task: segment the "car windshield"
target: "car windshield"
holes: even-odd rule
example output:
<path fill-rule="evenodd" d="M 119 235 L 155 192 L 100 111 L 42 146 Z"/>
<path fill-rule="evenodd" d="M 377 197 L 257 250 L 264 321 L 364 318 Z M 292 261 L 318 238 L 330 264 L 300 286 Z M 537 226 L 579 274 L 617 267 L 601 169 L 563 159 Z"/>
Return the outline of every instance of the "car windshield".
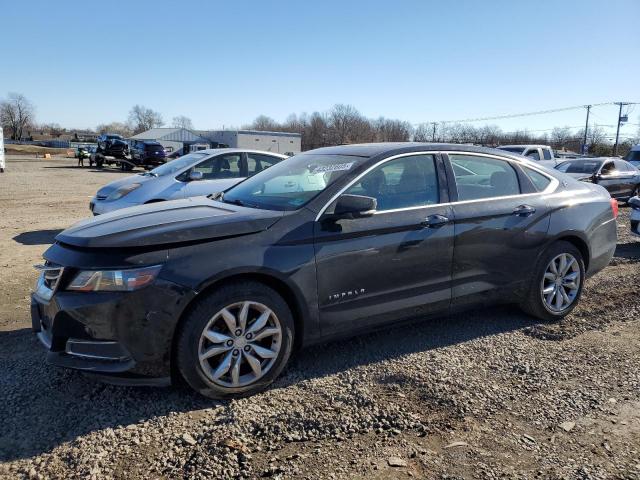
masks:
<path fill-rule="evenodd" d="M 225 192 L 222 200 L 227 203 L 232 203 L 262 209 L 287 211 L 299 209 L 343 175 L 350 171 L 366 159 L 362 157 L 343 155 L 300 154 L 289 158 L 256 174 Z"/>
<path fill-rule="evenodd" d="M 593 174 L 597 172 L 603 161 L 578 160 L 574 161 L 563 162 L 556 167 L 557 170 L 567 173 L 576 173 Z"/>
<path fill-rule="evenodd" d="M 178 171 L 192 164 L 209 156 L 211 154 L 203 153 L 192 153 L 171 161 L 155 168 L 150 171 L 150 173 L 156 176 L 160 176 L 169 175 Z"/>
<path fill-rule="evenodd" d="M 145 146 L 145 150 L 148 151 L 161 151 L 163 150 L 163 146 L 161 145 L 150 144 L 146 144 Z"/>
<path fill-rule="evenodd" d="M 640 161 L 640 150 L 636 150 L 634 151 L 629 151 L 627 155 L 623 158 L 627 161 L 632 163 L 637 166 Z"/>
<path fill-rule="evenodd" d="M 520 154 L 524 153 L 525 147 L 498 147 L 499 149 L 510 152 Z"/>

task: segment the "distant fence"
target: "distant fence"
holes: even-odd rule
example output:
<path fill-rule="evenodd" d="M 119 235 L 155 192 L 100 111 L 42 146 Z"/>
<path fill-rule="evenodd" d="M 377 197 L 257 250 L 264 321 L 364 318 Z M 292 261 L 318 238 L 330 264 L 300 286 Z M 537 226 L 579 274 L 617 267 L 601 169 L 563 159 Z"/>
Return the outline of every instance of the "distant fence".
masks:
<path fill-rule="evenodd" d="M 70 148 L 71 141 L 54 140 L 40 141 L 27 141 L 23 140 L 19 141 L 15 140 L 5 139 L 4 142 L 6 144 L 31 145 L 53 148 Z"/>

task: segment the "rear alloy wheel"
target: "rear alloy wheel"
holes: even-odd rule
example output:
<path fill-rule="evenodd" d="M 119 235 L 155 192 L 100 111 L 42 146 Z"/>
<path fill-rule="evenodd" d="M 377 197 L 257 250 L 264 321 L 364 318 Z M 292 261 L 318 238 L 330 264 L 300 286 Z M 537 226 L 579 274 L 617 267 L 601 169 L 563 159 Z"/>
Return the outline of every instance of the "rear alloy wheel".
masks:
<path fill-rule="evenodd" d="M 525 312 L 540 319 L 549 321 L 558 320 L 569 314 L 577 304 L 582 291 L 585 275 L 584 261 L 581 253 L 572 243 L 565 241 L 558 241 L 550 246 L 542 255 L 534 271 L 528 294 L 521 306 Z"/>
<path fill-rule="evenodd" d="M 581 284 L 581 273 L 579 265 L 575 257 L 568 253 L 562 253 L 551 260 L 548 265 L 541 283 L 541 293 L 547 309 L 553 312 L 561 312 L 567 309 L 576 300 Z"/>
<path fill-rule="evenodd" d="M 286 365 L 292 350 L 294 330 L 290 309 L 277 292 L 261 284 L 253 282 L 244 282 L 223 287 L 201 300 L 197 306 L 187 317 L 178 338 L 177 353 L 179 370 L 191 387 L 208 397 L 217 398 L 226 398 L 250 395 L 266 387 L 273 381 Z"/>

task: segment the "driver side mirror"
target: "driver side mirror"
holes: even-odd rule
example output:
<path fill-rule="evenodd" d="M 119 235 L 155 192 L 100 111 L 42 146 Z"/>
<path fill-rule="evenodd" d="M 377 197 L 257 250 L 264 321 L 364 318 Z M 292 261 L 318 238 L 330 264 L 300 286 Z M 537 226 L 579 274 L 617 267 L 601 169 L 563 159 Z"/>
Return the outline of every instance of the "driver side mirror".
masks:
<path fill-rule="evenodd" d="M 191 170 L 188 177 L 189 181 L 199 181 L 203 179 L 203 173 L 199 171 Z"/>
<path fill-rule="evenodd" d="M 377 208 L 377 201 L 374 197 L 346 194 L 342 194 L 337 200 L 332 218 L 337 219 L 352 219 L 372 216 L 375 212 Z"/>

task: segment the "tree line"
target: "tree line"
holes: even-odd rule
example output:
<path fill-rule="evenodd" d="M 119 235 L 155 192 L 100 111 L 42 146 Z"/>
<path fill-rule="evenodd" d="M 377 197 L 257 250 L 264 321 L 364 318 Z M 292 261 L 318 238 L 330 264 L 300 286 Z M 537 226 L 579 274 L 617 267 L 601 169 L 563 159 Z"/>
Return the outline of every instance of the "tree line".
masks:
<path fill-rule="evenodd" d="M 262 114 L 242 128 L 265 131 L 292 132 L 301 134 L 303 151 L 326 146 L 356 143 L 383 142 L 405 142 L 409 141 L 459 143 L 492 146 L 511 144 L 546 144 L 558 149 L 565 149 L 577 152 L 581 151 L 585 130 L 576 131 L 568 127 L 557 127 L 547 132 L 539 133 L 526 131 L 504 132 L 500 127 L 493 125 L 475 126 L 468 123 L 436 122 L 425 122 L 417 125 L 401 120 L 381 117 L 374 119 L 367 118 L 351 105 L 337 104 L 327 111 L 289 115 L 283 123 Z M 46 132 L 55 137 L 69 132 L 57 124 L 37 125 L 35 121 L 35 106 L 22 94 L 10 93 L 0 103 L 0 124 L 5 131 L 5 136 L 14 140 L 29 139 L 33 130 Z M 142 105 L 133 105 L 126 120 L 101 124 L 96 127 L 96 133 L 117 133 L 127 137 L 165 125 L 164 119 L 160 113 Z M 604 130 L 596 125 L 589 127 L 587 137 L 590 154 L 602 156 L 612 154 L 612 143 Z M 193 130 L 191 118 L 181 115 L 172 118 L 171 126 Z M 640 142 L 640 128 L 634 138 L 624 138 L 619 145 L 618 152 L 624 154 L 631 146 Z"/>
<path fill-rule="evenodd" d="M 374 119 L 367 118 L 351 105 L 337 104 L 326 112 L 291 114 L 282 124 L 265 115 L 258 116 L 254 121 L 243 128 L 265 131 L 296 132 L 302 135 L 302 151 L 327 146 L 354 143 L 383 142 L 404 142 L 408 141 L 468 144 L 491 146 L 514 144 L 541 144 L 550 145 L 554 148 L 580 152 L 584 138 L 584 129 L 575 131 L 569 127 L 557 127 L 547 132 L 539 133 L 522 130 L 506 132 L 496 125 L 475 126 L 468 123 L 438 122 L 425 122 L 414 126 L 409 122 L 381 117 Z M 601 156 L 612 155 L 612 144 L 603 128 L 593 125 L 587 131 L 587 142 L 590 154 Z M 640 143 L 640 128 L 634 138 L 622 139 L 617 152 L 624 154 L 635 144 Z"/>

